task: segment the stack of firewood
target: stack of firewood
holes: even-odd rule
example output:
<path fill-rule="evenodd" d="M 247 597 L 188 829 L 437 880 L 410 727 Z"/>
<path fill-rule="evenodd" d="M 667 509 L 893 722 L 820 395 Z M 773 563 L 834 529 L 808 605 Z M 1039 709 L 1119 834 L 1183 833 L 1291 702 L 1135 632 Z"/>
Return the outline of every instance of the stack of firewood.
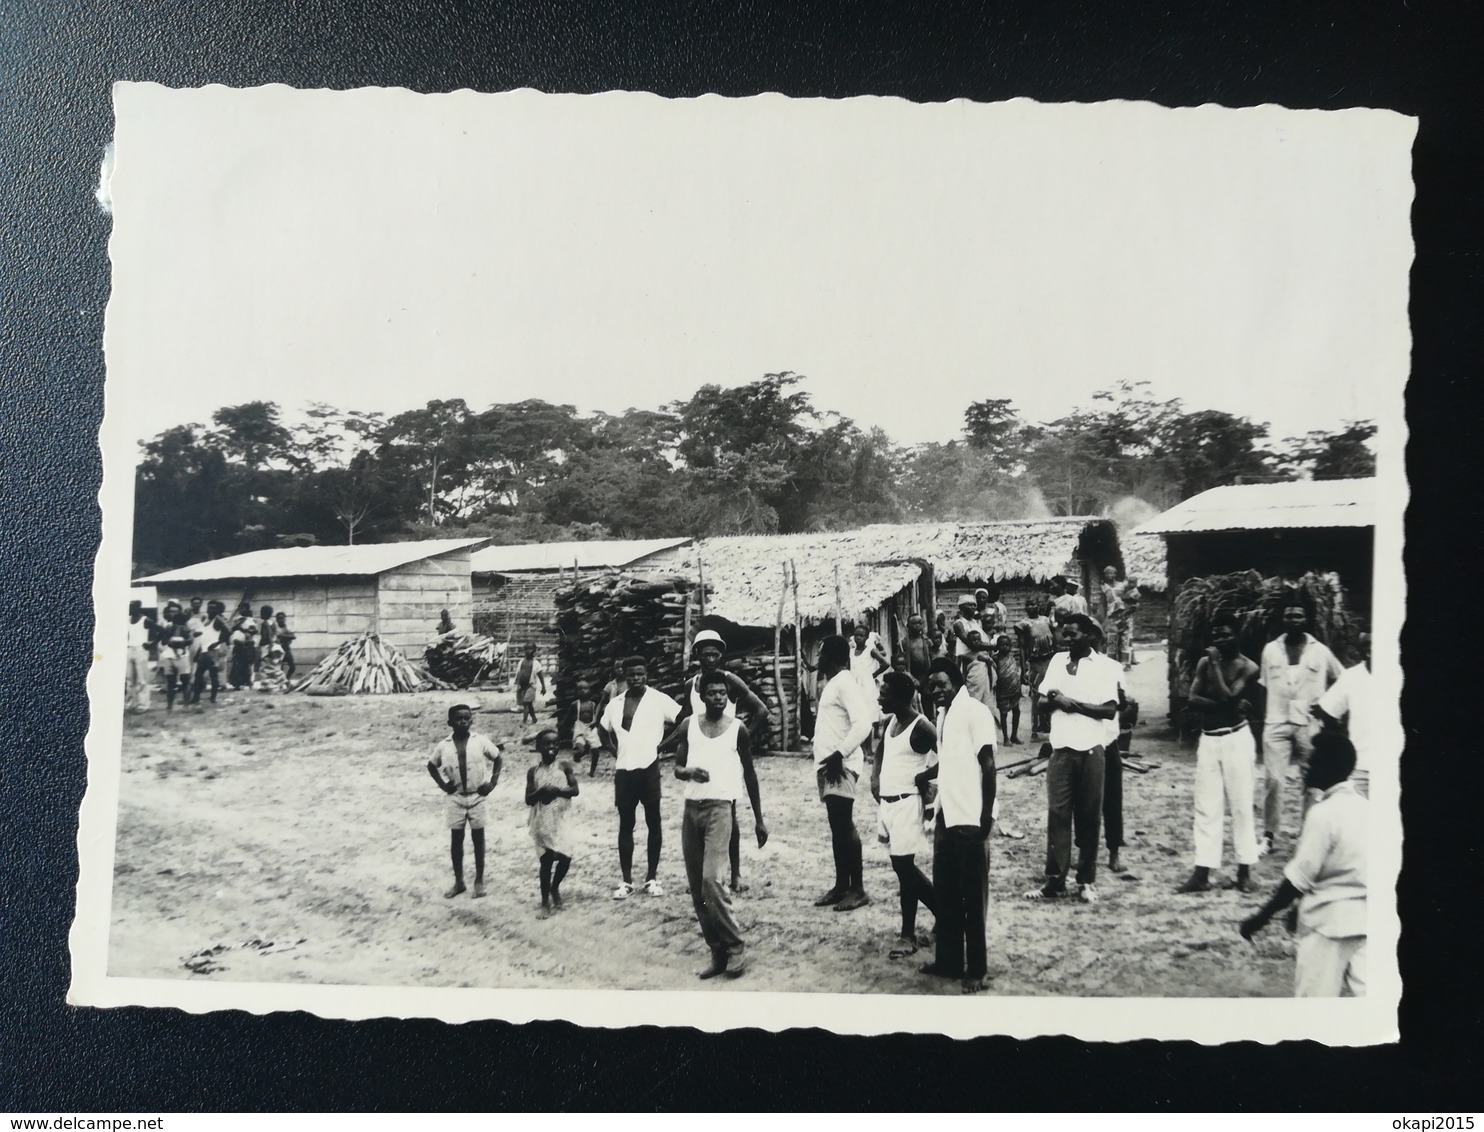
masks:
<path fill-rule="evenodd" d="M 563 742 L 569 741 L 575 716 L 578 681 L 586 681 L 595 700 L 615 674 L 615 664 L 632 655 L 643 656 L 649 665 L 649 684 L 679 700 L 687 694 L 687 678 L 698 670 L 693 663 L 686 667 L 686 633 L 699 622 L 699 595 L 692 580 L 682 577 L 642 578 L 608 574 L 557 594 L 558 670 L 554 683 L 558 729 Z M 724 666 L 741 677 L 764 702 L 773 716 L 773 726 L 753 740 L 756 749 L 784 750 L 796 745 L 798 732 L 797 669 L 793 655 L 783 655 L 777 665 L 784 689 L 781 697 L 771 651 L 727 656 Z M 787 734 L 784 730 L 783 695 L 787 697 Z M 687 616 L 687 598 L 693 603 Z"/>
<path fill-rule="evenodd" d="M 615 665 L 628 656 L 641 655 L 649 664 L 649 685 L 678 698 L 683 687 L 687 597 L 695 583 L 684 577 L 639 578 L 615 573 L 583 581 L 578 587 L 557 593 L 558 669 L 554 683 L 558 727 L 563 743 L 571 737 L 579 679 L 587 682 L 595 699 L 615 673 Z"/>
<path fill-rule="evenodd" d="M 323 659 L 306 678 L 293 686 L 293 690 L 315 695 L 373 694 L 409 693 L 424 690 L 428 685 L 425 679 L 399 650 L 382 642 L 377 633 L 369 632 L 359 638 L 342 643 L 336 651 Z"/>
<path fill-rule="evenodd" d="M 424 662 L 429 672 L 438 679 L 454 687 L 466 688 L 482 680 L 495 679 L 503 673 L 505 659 L 506 645 L 483 635 L 450 633 L 442 637 L 425 651 Z"/>

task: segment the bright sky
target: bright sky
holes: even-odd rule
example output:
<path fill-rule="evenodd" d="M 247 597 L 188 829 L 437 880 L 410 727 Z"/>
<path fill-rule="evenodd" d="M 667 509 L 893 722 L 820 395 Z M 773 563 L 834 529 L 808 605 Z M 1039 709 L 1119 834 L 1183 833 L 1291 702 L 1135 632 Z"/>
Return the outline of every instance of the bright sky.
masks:
<path fill-rule="evenodd" d="M 120 84 L 114 179 L 114 290 L 107 317 L 109 409 L 140 438 L 250 398 L 397 412 L 436 398 L 463 397 L 475 407 L 533 396 L 611 412 L 686 397 L 705 381 L 734 386 L 780 369 L 805 373 L 814 401 L 909 443 L 956 436 L 970 400 L 1008 396 L 1030 420 L 1047 420 L 1121 380 L 1150 380 L 1153 394 L 1268 421 L 1280 437 L 1383 413 L 1408 371 L 1406 320 L 1412 120 L 1377 111 L 1169 110 L 1151 105 L 913 104 L 897 100 L 663 99 L 648 95 L 417 95 L 402 91 L 196 90 Z"/>

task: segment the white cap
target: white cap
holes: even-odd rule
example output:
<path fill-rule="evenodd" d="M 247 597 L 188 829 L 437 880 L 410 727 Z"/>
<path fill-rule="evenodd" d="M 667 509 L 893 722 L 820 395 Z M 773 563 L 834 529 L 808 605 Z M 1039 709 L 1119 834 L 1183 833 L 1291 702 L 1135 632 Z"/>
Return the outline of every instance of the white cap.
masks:
<path fill-rule="evenodd" d="M 705 629 L 698 632 L 693 639 L 692 644 L 692 648 L 698 647 L 702 644 L 708 642 L 713 642 L 717 644 L 725 651 L 725 642 L 718 632 L 709 629 Z"/>

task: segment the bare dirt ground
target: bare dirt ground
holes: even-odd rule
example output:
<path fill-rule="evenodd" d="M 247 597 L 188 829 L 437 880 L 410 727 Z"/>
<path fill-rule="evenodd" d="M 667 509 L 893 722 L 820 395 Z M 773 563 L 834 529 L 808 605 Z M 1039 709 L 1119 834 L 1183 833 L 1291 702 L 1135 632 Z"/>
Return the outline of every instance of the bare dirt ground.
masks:
<path fill-rule="evenodd" d="M 570 815 L 577 851 L 560 915 L 538 920 L 537 860 L 526 830 L 524 771 L 535 759 L 505 695 L 482 692 L 328 698 L 242 692 L 200 709 L 154 710 L 125 720 L 109 970 L 114 976 L 439 987 L 456 986 L 924 994 L 957 992 L 957 986 L 917 974 L 929 951 L 899 962 L 886 957 L 897 929 L 896 881 L 878 843 L 870 799 L 857 805 L 871 906 L 847 915 L 811 906 L 832 878 L 826 825 L 808 760 L 788 755 L 757 760 L 771 842 L 761 853 L 750 842 L 751 820 L 743 802 L 743 877 L 752 887 L 735 901 L 753 964 L 744 979 L 701 983 L 693 977 L 708 959 L 687 895 L 680 855 L 680 784 L 665 774 L 663 897 L 608 898 L 618 879 L 611 759 L 592 780 L 580 769 L 581 794 Z M 1165 727 L 1164 664 L 1151 648 L 1131 677 L 1144 711 L 1133 752 L 1160 767 L 1146 775 L 1126 773 L 1124 875 L 1099 874 L 1102 903 L 1030 905 L 1019 894 L 1038 883 L 1044 859 L 1045 776 L 1000 779 L 1002 825 L 1025 836 L 994 838 L 990 954 L 994 993 L 1006 995 L 1275 996 L 1291 994 L 1292 941 L 1276 924 L 1250 946 L 1237 935 L 1236 922 L 1263 898 L 1226 891 L 1179 897 L 1172 891 L 1189 871 L 1193 749 L 1183 749 Z M 455 701 L 477 704 L 476 725 L 506 747 L 505 773 L 490 800 L 488 897 L 443 899 L 451 877 L 442 800 L 424 768 L 433 744 L 446 733 L 446 709 Z M 1029 757 L 1032 748 L 1003 747 L 1001 766 Z M 1257 867 L 1265 891 L 1277 880 L 1277 860 Z"/>

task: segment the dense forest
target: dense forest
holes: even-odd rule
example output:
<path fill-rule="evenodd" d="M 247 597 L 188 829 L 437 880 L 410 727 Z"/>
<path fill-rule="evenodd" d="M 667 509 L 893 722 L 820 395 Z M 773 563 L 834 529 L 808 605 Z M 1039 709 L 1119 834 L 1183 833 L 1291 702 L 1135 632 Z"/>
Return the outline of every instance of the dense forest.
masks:
<path fill-rule="evenodd" d="M 314 404 L 293 418 L 272 402 L 257 401 L 220 408 L 209 425 L 177 425 L 144 442 L 136 475 L 134 554 L 136 575 L 235 553 L 270 547 L 480 535 L 502 543 L 835 529 L 882 521 L 985 519 L 1112 512 L 1129 501 L 1160 510 L 1208 488 L 1245 479 L 1372 475 L 1371 421 L 1274 441 L 1263 424 L 1215 410 L 1188 410 L 1179 400 L 1153 401 L 1144 383 L 1124 383 L 1050 423 L 1026 422 L 1007 398 L 971 402 L 960 435 L 935 443 L 899 447 L 887 434 L 811 404 L 798 375 L 785 371 L 733 389 L 704 384 L 689 400 L 612 415 L 534 399 L 473 409 L 463 399 L 430 401 L 422 408 L 390 416 Z"/>

